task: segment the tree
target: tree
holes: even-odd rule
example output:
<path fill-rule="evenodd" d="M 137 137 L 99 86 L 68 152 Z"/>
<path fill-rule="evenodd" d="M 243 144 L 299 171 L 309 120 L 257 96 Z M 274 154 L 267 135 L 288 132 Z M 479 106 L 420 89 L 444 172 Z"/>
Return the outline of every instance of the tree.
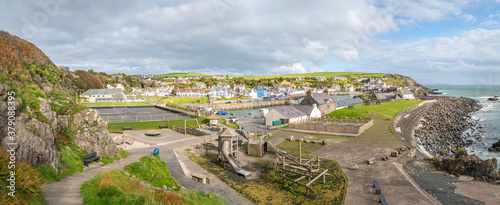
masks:
<path fill-rule="evenodd" d="M 74 82 L 74 84 L 77 88 L 86 90 L 91 89 L 102 89 L 104 86 L 102 82 L 100 81 L 98 77 L 89 72 L 81 70 L 78 70 L 74 72 L 76 73 L 75 74 L 80 77 L 74 78 L 73 84 Z"/>

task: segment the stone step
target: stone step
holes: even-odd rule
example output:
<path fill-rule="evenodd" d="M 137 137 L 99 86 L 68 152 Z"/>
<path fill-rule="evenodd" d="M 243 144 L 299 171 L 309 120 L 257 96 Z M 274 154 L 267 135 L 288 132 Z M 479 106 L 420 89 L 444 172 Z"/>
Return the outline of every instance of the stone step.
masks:
<path fill-rule="evenodd" d="M 63 205 L 61 204 L 68 205 L 83 205 L 83 199 L 79 197 L 45 197 L 45 201 L 46 200 L 48 205 Z"/>

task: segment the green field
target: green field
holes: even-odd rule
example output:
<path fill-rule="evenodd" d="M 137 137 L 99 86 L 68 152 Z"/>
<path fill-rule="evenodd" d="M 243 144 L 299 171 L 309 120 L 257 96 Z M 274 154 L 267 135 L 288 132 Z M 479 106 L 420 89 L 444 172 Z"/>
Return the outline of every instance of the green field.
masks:
<path fill-rule="evenodd" d="M 151 104 L 144 102 L 105 102 L 101 103 L 84 103 L 85 106 L 90 107 L 108 106 L 128 106 L 145 105 L 151 105 Z"/>
<path fill-rule="evenodd" d="M 169 104 L 181 105 L 185 104 L 200 103 L 209 103 L 209 101 L 208 97 L 169 97 L 162 100 L 160 101 Z"/>
<path fill-rule="evenodd" d="M 419 100 L 397 100 L 399 101 L 385 102 L 378 105 L 373 104 L 369 105 L 361 104 L 354 106 L 354 109 L 349 109 L 345 108 L 336 110 L 326 116 L 333 117 L 352 117 L 357 118 L 361 117 L 366 119 L 370 113 L 376 113 L 376 114 L 390 118 L 393 118 L 396 114 L 405 109 L 421 102 L 423 102 Z"/>
<path fill-rule="evenodd" d="M 121 132 L 123 131 L 122 127 L 132 127 L 134 131 L 135 130 L 152 130 L 159 129 L 159 125 L 168 125 L 171 130 L 173 125 L 183 127 L 184 125 L 184 121 L 185 119 L 179 119 L 177 120 L 168 120 L 156 121 L 134 122 L 126 122 L 108 123 L 108 131 L 111 132 Z M 187 120 L 186 124 L 188 125 L 186 126 L 191 128 L 196 127 L 196 123 L 195 119 L 197 119 L 199 124 L 202 124 L 205 119 L 206 118 L 189 118 L 191 119 L 186 119 Z"/>

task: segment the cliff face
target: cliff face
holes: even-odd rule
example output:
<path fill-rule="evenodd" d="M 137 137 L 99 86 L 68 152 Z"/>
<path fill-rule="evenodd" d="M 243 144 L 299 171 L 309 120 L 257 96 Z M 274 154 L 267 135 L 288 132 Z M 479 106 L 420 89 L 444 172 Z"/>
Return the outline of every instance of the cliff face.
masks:
<path fill-rule="evenodd" d="M 70 71 L 56 67 L 44 53 L 31 43 L 0 30 L 0 139 L 0 149 L 5 150 L 16 149 L 16 161 L 27 161 L 33 164 L 39 164 L 48 163 L 59 169 L 61 165 L 59 152 L 56 145 L 56 135 L 62 133 L 72 133 L 75 144 L 80 148 L 89 152 L 97 151 L 100 155 L 106 154 L 112 157 L 118 156 L 117 148 L 110 138 L 107 129 L 107 123 L 98 115 L 97 111 L 89 109 L 75 103 L 74 92 L 76 87 L 73 83 L 73 77 Z M 9 107 L 8 102 L 9 92 L 15 92 L 15 140 L 11 140 L 7 135 L 8 127 L 7 115 Z M 18 143 L 14 147 L 7 143 Z"/>

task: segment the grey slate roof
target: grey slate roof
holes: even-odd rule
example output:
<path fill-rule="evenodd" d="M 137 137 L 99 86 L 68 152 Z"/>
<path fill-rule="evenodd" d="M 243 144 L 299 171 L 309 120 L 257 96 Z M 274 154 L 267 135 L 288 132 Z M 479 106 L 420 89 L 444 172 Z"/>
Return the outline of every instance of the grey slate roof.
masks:
<path fill-rule="evenodd" d="M 123 91 L 120 89 L 90 89 L 80 95 L 106 95 L 115 94 L 119 94 Z"/>
<path fill-rule="evenodd" d="M 404 88 L 400 90 L 402 91 L 401 92 L 406 95 L 409 94 L 414 94 L 408 89 Z"/>
<path fill-rule="evenodd" d="M 350 99 L 342 100 L 337 101 L 337 107 L 343 107 L 347 106 L 352 105 L 363 103 L 363 100 L 360 98 L 354 98 Z"/>
<path fill-rule="evenodd" d="M 284 106 L 286 107 L 281 107 L 273 108 L 273 110 L 275 110 L 281 114 L 288 119 L 304 116 L 308 116 L 307 115 L 298 109 L 292 106 Z"/>
<path fill-rule="evenodd" d="M 308 115 L 310 115 L 310 114 L 312 111 L 314 107 L 311 105 L 299 105 L 295 104 L 291 106 L 293 107 Z"/>
<path fill-rule="evenodd" d="M 335 101 L 332 97 L 325 93 L 314 93 L 316 94 L 312 94 L 312 98 L 320 105 L 328 103 L 334 103 Z"/>

